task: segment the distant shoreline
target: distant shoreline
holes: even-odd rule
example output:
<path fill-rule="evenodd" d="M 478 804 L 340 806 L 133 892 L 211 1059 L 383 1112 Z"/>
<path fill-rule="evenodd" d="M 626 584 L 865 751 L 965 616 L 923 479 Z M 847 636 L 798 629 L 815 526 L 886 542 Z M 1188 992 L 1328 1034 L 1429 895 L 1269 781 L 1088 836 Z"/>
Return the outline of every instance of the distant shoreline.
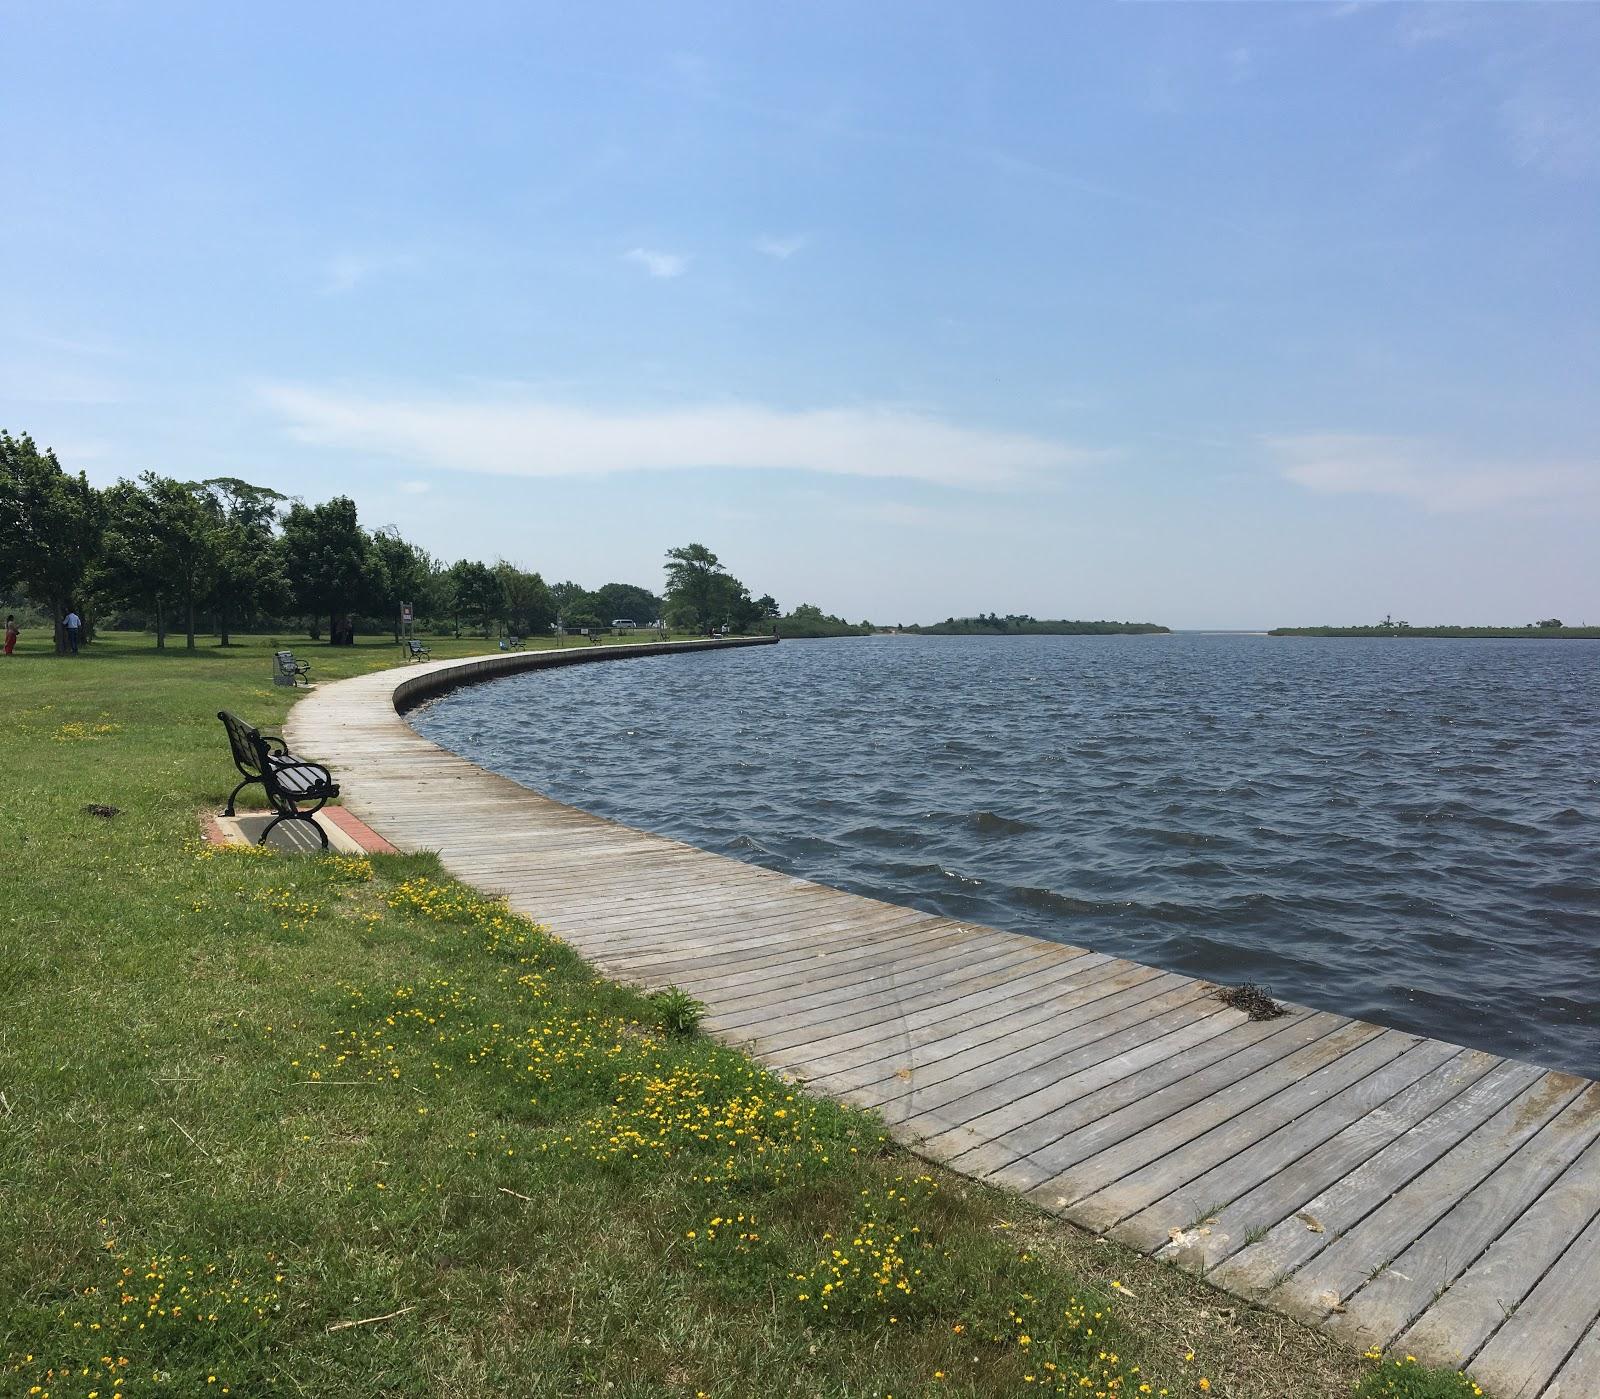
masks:
<path fill-rule="evenodd" d="M 1399 639 L 1403 638 L 1466 639 L 1600 639 L 1600 627 L 1457 627 L 1366 626 L 1362 627 L 1284 627 L 1271 629 L 1266 635 L 1277 637 L 1314 637 Z"/>

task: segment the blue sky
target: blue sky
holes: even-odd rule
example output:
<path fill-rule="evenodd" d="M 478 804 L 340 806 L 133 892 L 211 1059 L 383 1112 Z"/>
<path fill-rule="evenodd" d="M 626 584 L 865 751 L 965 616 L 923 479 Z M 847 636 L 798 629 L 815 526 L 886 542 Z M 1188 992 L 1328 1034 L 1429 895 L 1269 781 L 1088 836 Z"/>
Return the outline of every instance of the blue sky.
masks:
<path fill-rule="evenodd" d="M 0 426 L 27 432 L 102 483 L 147 468 L 182 476 L 236 474 L 314 500 L 341 492 L 444 558 L 503 556 L 555 578 L 657 584 L 666 547 L 703 541 L 758 592 L 888 623 L 985 610 L 1232 626 L 1367 620 L 1600 622 L 1600 5 L 1337 4 L 293 5 L 0 3 Z"/>

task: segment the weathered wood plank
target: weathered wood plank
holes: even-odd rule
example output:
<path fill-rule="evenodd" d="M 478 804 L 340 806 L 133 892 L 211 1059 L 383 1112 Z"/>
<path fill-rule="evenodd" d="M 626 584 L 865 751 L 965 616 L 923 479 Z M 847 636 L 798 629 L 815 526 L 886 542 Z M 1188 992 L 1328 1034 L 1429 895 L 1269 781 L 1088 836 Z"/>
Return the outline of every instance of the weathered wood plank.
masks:
<path fill-rule="evenodd" d="M 1227 1206 L 1351 1125 L 1379 1110 L 1396 1095 L 1459 1054 L 1457 1047 L 1424 1039 L 1411 1044 L 1389 1062 L 1340 1088 L 1332 1074 L 1319 1083 L 1315 1075 L 1124 1179 L 1116 1188 L 1125 1205 L 1134 1194 L 1151 1195 L 1150 1202 L 1112 1229 L 1112 1237 L 1149 1253 L 1159 1250 L 1192 1219 L 1225 1215 Z M 1353 1054 L 1332 1068 L 1349 1068 Z M 1152 1195 L 1165 1184 L 1170 1187 L 1163 1196 Z"/>
<path fill-rule="evenodd" d="M 1507 1230 L 1399 1337 L 1396 1346 L 1430 1364 L 1451 1364 L 1461 1352 L 1475 1353 L 1521 1305 L 1524 1299 L 1596 1215 L 1600 1215 L 1600 1141 L 1592 1142 L 1579 1159 Z M 1600 1282 L 1600 1260 L 1593 1263 Z"/>
<path fill-rule="evenodd" d="M 1331 1317 L 1326 1328 L 1354 1347 L 1385 1347 L 1519 1217 L 1600 1134 L 1600 1084 L 1580 1096 L 1489 1174 L 1483 1175 L 1460 1200 L 1351 1297 L 1347 1311 Z M 1595 1260 L 1594 1279 L 1600 1289 L 1600 1259 Z"/>
<path fill-rule="evenodd" d="M 1160 1248 L 1160 1255 L 1199 1272 L 1215 1266 L 1247 1245 L 1251 1235 L 1271 1227 L 1306 1205 L 1314 1196 L 1477 1082 L 1501 1061 L 1494 1056 L 1442 1044 L 1441 1051 L 1454 1051 L 1445 1063 L 1306 1154 L 1278 1168 L 1242 1196 L 1230 1202 L 1206 1231 L 1192 1231 Z"/>
<path fill-rule="evenodd" d="M 1596 1260 L 1600 1258 L 1600 1217 L 1594 1218 L 1472 1361 L 1473 1376 L 1498 1399 L 1535 1399 L 1553 1379 L 1587 1334 L 1592 1343 L 1600 1307 Z"/>

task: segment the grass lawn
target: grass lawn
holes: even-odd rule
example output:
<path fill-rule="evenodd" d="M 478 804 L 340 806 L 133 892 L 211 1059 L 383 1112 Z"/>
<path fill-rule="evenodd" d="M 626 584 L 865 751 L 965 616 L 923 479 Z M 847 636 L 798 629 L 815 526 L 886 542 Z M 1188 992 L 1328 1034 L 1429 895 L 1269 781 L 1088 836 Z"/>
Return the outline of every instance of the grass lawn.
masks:
<path fill-rule="evenodd" d="M 705 1037 L 667 1033 L 658 1004 L 609 982 L 534 926 L 443 878 L 432 857 L 310 858 L 216 851 L 198 841 L 198 815 L 218 809 L 234 781 L 218 708 L 276 729 L 294 696 L 271 685 L 271 639 L 157 653 L 147 637 L 104 636 L 77 658 L 54 658 L 35 634 L 0 669 L 0 835 L 8 871 L 0 939 L 0 1395 L 943 1395 L 1227 1395 L 1472 1394 L 1460 1377 L 1361 1360 L 1294 1325 L 921 1162 L 886 1142 L 875 1118 L 806 1097 Z M 324 680 L 394 664 L 393 645 L 332 648 L 286 638 Z M 437 641 L 437 656 L 484 650 L 484 643 Z"/>

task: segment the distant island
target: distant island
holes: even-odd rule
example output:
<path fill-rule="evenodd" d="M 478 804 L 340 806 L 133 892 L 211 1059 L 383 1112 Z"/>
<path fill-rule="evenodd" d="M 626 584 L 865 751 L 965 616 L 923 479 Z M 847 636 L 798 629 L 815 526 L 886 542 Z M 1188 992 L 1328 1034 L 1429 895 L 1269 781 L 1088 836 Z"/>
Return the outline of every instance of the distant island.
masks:
<path fill-rule="evenodd" d="M 1380 624 L 1360 626 L 1279 627 L 1268 632 L 1270 636 L 1410 638 L 1505 638 L 1600 639 L 1600 626 L 1566 626 L 1559 618 L 1549 618 L 1520 627 L 1464 626 L 1416 626 L 1386 617 Z"/>
<path fill-rule="evenodd" d="M 1009 614 L 1005 616 L 990 613 L 972 617 L 952 618 L 938 624 L 904 626 L 897 629 L 905 633 L 936 635 L 1097 635 L 1120 634 L 1163 634 L 1171 631 L 1166 626 L 1145 622 L 1095 621 L 1038 619 L 1025 614 Z"/>

